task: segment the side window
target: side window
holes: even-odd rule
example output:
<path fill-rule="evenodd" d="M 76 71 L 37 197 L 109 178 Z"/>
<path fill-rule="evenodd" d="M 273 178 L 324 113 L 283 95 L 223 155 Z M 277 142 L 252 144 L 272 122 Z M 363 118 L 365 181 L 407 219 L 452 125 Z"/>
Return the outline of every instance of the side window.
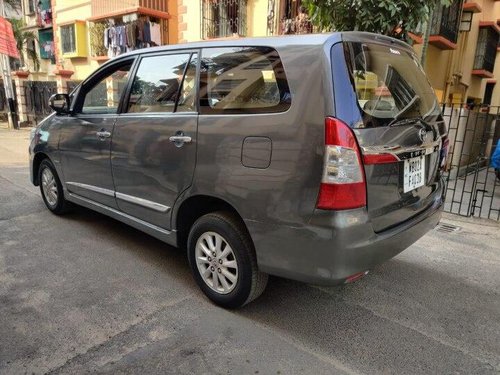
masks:
<path fill-rule="evenodd" d="M 291 97 L 283 66 L 278 54 L 274 49 L 266 47 L 232 47 L 230 48 L 205 48 L 202 53 L 201 66 L 201 78 L 200 103 L 202 113 L 264 113 L 285 111 L 290 107 Z"/>
<path fill-rule="evenodd" d="M 127 112 L 131 113 L 154 112 L 172 113 L 173 112 L 190 112 L 195 110 L 196 87 L 195 83 L 196 75 L 196 55 L 186 54 L 152 56 L 142 58 L 131 88 Z"/>
<path fill-rule="evenodd" d="M 121 65 L 110 71 L 101 79 L 93 84 L 90 89 L 85 88 L 85 94 L 81 113 L 86 114 L 113 114 L 117 113 L 118 108 L 121 97 L 126 88 L 127 83 L 130 73 L 132 62 L 128 62 L 127 64 Z"/>

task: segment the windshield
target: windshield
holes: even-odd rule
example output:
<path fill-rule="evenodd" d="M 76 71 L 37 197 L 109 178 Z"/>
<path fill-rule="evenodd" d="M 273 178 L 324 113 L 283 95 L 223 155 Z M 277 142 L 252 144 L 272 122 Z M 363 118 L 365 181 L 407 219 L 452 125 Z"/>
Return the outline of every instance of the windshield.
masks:
<path fill-rule="evenodd" d="M 435 94 L 418 62 L 413 54 L 406 50 L 391 46 L 373 43 L 349 42 L 346 46 L 346 58 L 351 74 L 351 80 L 357 95 L 358 105 L 364 121 L 364 126 L 368 127 L 388 125 L 395 120 L 413 118 L 422 118 L 439 113 L 439 108 L 437 104 Z"/>

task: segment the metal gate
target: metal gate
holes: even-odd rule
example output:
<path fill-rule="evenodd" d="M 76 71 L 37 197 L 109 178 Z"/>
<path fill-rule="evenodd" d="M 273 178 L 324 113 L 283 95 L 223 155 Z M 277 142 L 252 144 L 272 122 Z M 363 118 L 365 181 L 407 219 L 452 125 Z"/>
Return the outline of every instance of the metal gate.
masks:
<path fill-rule="evenodd" d="M 490 165 L 490 160 L 500 137 L 500 106 L 480 107 L 461 104 L 443 107 L 443 115 L 449 131 L 449 151 L 445 176 L 446 180 L 446 192 L 445 211 L 459 215 L 481 217 L 496 220 L 500 220 L 500 177 Z"/>
<path fill-rule="evenodd" d="M 24 86 L 26 101 L 27 110 L 29 118 L 36 124 L 52 112 L 52 110 L 49 106 L 48 102 L 51 95 L 57 92 L 57 84 L 53 81 L 27 81 Z"/>

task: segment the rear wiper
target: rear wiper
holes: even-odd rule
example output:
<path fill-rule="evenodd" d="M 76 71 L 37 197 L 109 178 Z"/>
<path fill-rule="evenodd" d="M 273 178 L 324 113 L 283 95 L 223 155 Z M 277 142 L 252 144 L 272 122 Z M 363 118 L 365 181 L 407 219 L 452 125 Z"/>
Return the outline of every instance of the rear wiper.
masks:
<path fill-rule="evenodd" d="M 391 121 L 387 126 L 389 127 L 406 125 L 415 124 L 420 124 L 422 123 L 422 119 L 417 117 L 418 118 L 408 118 L 400 119 L 396 118 Z"/>

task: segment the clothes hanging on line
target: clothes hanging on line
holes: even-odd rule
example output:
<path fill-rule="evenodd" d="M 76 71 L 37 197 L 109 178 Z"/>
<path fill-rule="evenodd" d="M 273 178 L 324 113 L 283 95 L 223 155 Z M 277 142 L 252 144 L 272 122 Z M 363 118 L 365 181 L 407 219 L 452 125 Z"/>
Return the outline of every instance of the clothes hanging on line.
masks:
<path fill-rule="evenodd" d="M 126 52 L 141 48 L 161 45 L 161 27 L 159 23 L 152 22 L 148 20 L 138 19 L 137 21 L 133 21 L 122 25 L 111 25 L 104 30 L 103 46 L 108 50 L 108 57 L 114 57 Z"/>

